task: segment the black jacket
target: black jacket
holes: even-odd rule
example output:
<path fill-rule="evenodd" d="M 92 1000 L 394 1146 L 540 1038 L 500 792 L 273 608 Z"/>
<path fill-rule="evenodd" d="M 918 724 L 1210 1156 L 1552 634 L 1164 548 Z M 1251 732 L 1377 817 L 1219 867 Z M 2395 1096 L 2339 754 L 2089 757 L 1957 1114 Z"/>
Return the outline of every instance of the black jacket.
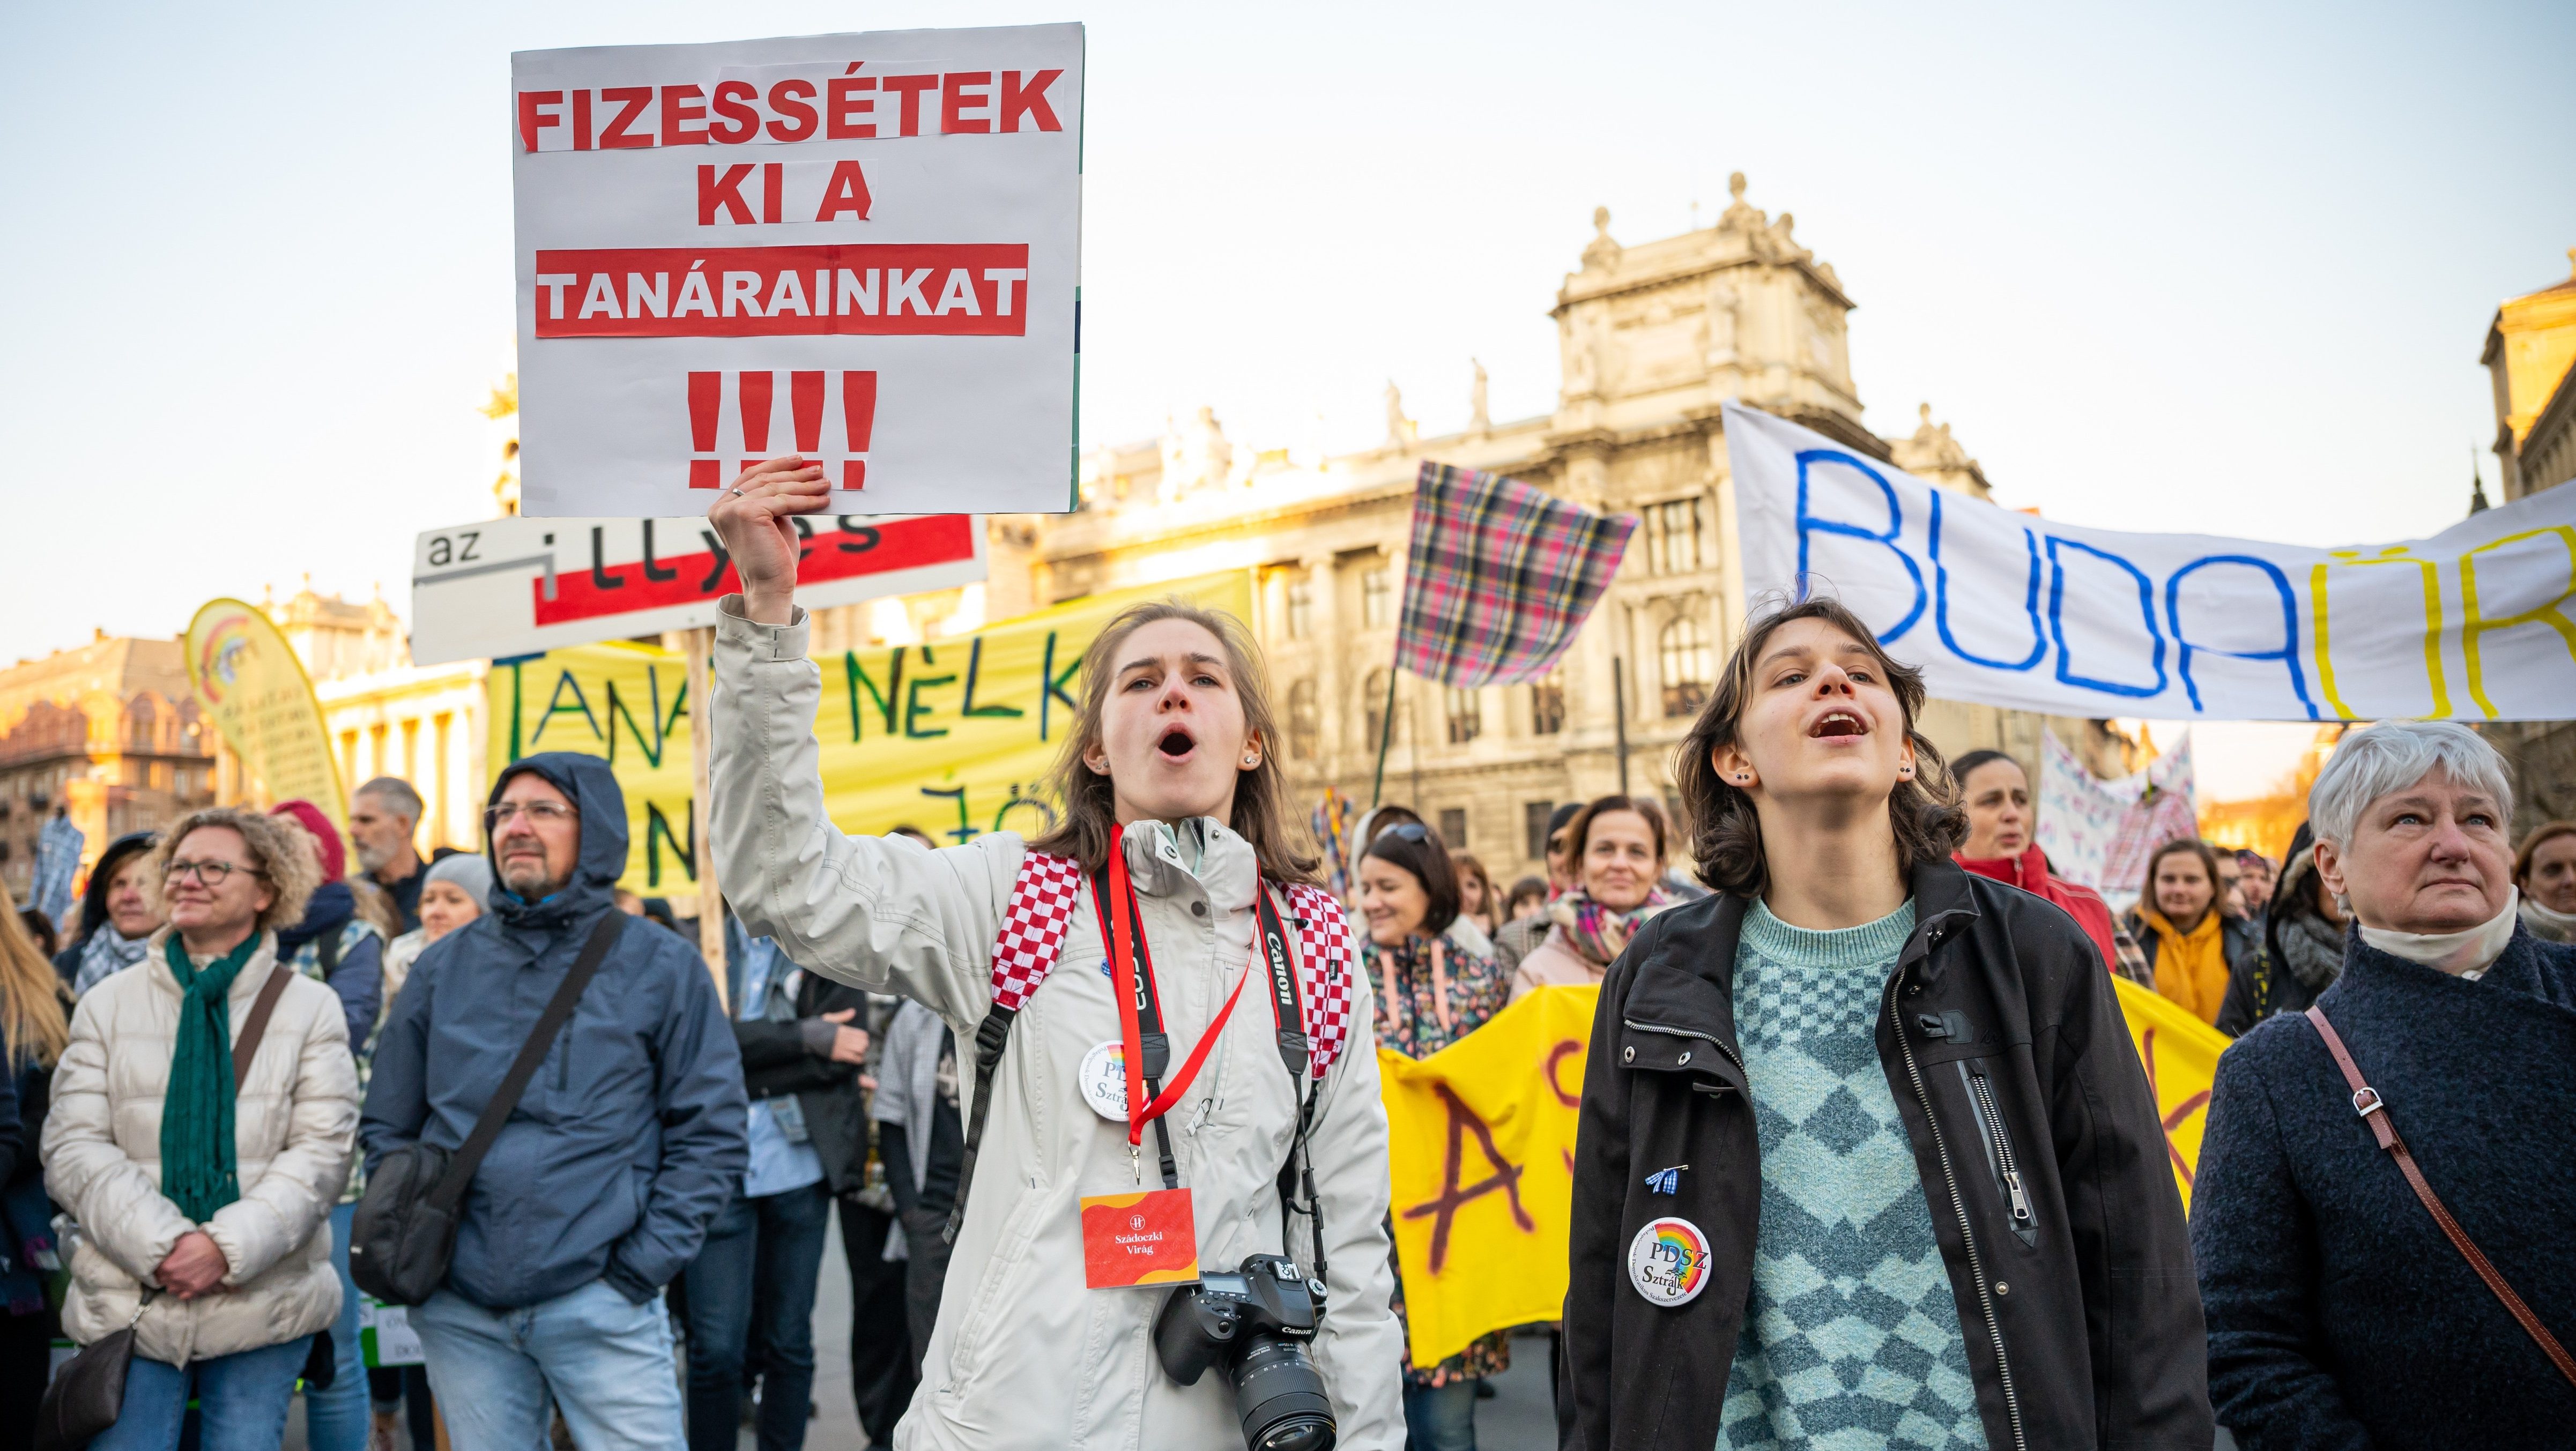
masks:
<path fill-rule="evenodd" d="M 2245 1451 L 2337 1451 L 2436 1446 L 2511 1451 L 2576 1445 L 2576 1394 L 2447 1239 L 2352 1105 L 2350 1089 L 2310 1022 L 2286 1012 L 2257 1026 L 2220 1057 L 2196 1179 L 2192 1230 L 2209 1316 L 2212 1395 Z M 2542 941 L 2518 928 L 2501 959 L 2473 983 L 2348 940 L 2344 970 L 2317 1000 L 2422 1171 L 2458 1223 L 2561 1344 L 2576 1345 L 2576 1115 L 2576 948 Z"/>
<path fill-rule="evenodd" d="M 1999 1451 L 2119 1445 L 2206 1451 L 2213 1438 L 2202 1318 L 2182 1212 L 2160 1119 L 2095 947 L 2064 911 L 2022 890 L 1972 876 L 1944 859 L 1913 870 L 1917 925 L 1882 998 L 1877 1048 L 1906 1127 L 1955 1294 L 1987 1439 Z M 1573 1446 L 1593 1451 L 1703 1451 L 1715 1442 L 1732 1357 L 1748 1302 L 1759 1223 L 1761 1154 L 1733 1022 L 1733 968 L 1745 900 L 1722 895 L 1671 909 L 1651 921 L 1610 969 L 1601 991 L 1582 1096 L 1573 1197 L 1570 1288 L 1563 1315 Z M 1643 1225 L 1664 1214 L 1690 1219 L 1709 1237 L 1710 1285 L 1678 1309 L 1654 1306 L 1630 1288 L 1627 1247 Z M 1968 1083 L 1983 1074 L 2019 1161 L 2031 1219 L 2018 1230 Z M 1687 1163 L 1676 1195 L 1651 1194 L 1644 1171 Z"/>
<path fill-rule="evenodd" d="M 848 1009 L 858 1010 L 847 1026 L 864 1031 L 870 1030 L 867 996 L 863 991 L 807 971 L 801 975 L 793 1022 L 735 1021 L 733 1026 L 744 1069 L 746 1091 L 751 1102 L 793 1093 L 797 1099 L 811 1143 L 824 1168 L 826 1185 L 834 1195 L 856 1192 L 863 1186 L 869 1147 L 869 1125 L 858 1065 L 835 1062 L 812 1052 L 806 1041 L 807 1025 L 830 1013 Z"/>

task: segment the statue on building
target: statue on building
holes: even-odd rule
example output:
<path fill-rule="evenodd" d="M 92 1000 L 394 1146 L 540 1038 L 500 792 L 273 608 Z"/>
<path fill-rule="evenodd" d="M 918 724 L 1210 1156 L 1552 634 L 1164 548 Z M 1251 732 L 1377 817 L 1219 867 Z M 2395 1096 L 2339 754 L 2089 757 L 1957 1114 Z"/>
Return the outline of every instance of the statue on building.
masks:
<path fill-rule="evenodd" d="M 1611 214 L 1607 206 L 1597 206 L 1593 214 L 1593 223 L 1596 229 L 1596 237 L 1582 250 L 1581 259 L 1585 270 L 1607 269 L 1617 264 L 1624 252 L 1622 246 L 1610 236 L 1608 229 Z"/>
<path fill-rule="evenodd" d="M 1412 422 L 1404 414 L 1400 390 L 1393 380 L 1389 378 L 1384 395 L 1387 429 L 1386 445 L 1391 448 L 1401 448 L 1411 442 L 1414 433 Z"/>
<path fill-rule="evenodd" d="M 1472 376 L 1469 428 L 1471 432 L 1482 433 L 1489 431 L 1491 426 L 1488 402 L 1488 376 L 1480 361 L 1471 358 Z"/>
<path fill-rule="evenodd" d="M 1158 502 L 1171 503 L 1199 489 L 1220 484 L 1228 478 L 1234 459 L 1234 451 L 1210 405 L 1201 405 L 1190 422 L 1175 425 L 1168 417 L 1162 445 L 1162 471 L 1157 491 Z"/>
<path fill-rule="evenodd" d="M 1731 272 L 1719 272 L 1710 279 L 1706 306 L 1707 330 L 1706 361 L 1711 368 L 1733 364 L 1737 359 L 1738 310 L 1741 302 L 1739 283 Z"/>
<path fill-rule="evenodd" d="M 1717 225 L 1719 230 L 1740 233 L 1753 233 L 1762 231 L 1767 223 L 1766 213 L 1746 203 L 1747 177 L 1739 171 L 1731 174 L 1729 180 L 1731 204 L 1721 216 Z"/>

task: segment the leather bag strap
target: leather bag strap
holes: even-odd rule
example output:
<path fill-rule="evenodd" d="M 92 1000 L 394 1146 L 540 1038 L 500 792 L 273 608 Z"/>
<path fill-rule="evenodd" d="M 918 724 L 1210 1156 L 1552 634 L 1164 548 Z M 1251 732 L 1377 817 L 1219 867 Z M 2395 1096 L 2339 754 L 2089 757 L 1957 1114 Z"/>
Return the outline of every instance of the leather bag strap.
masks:
<path fill-rule="evenodd" d="M 2576 1362 L 2499 1273 L 2453 1217 L 2429 1185 L 2404 1142 L 2395 1129 L 2381 1095 L 2365 1081 L 2341 1039 L 2320 1007 L 2311 1006 L 2305 1012 L 2349 1085 L 2354 1109 L 2370 1126 L 2380 1147 L 2393 1158 L 2414 1192 L 2458 1252 L 2571 1385 L 2576 1385 Z"/>
<path fill-rule="evenodd" d="M 428 1201 L 443 1212 L 453 1212 L 478 1169 L 574 1009 L 584 990 L 630 920 L 625 913 L 613 909 L 605 911 L 466 1140 L 449 1160 Z"/>
<path fill-rule="evenodd" d="M 270 974 L 254 1001 L 240 1033 L 235 1037 L 232 1048 L 233 1076 L 237 1095 L 253 1061 L 276 1005 L 294 972 L 289 963 L 278 961 L 272 963 Z"/>

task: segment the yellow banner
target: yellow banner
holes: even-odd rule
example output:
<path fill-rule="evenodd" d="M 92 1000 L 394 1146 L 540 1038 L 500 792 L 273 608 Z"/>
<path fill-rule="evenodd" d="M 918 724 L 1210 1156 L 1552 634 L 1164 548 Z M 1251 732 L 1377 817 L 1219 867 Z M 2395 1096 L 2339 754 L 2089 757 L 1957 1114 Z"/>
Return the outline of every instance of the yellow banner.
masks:
<path fill-rule="evenodd" d="M 301 661 L 268 617 L 255 607 L 234 599 L 215 599 L 197 611 L 185 639 L 185 653 L 191 684 L 202 708 L 241 761 L 245 777 L 256 778 L 268 804 L 299 798 L 311 801 L 345 829 L 346 807 L 338 764 L 332 752 L 327 726 Z"/>
<path fill-rule="evenodd" d="M 1447 1049 L 1420 1061 L 1380 1048 L 1383 1096 L 1389 1120 L 1393 1234 L 1404 1278 L 1411 1355 L 1416 1366 L 1432 1366 L 1495 1329 L 1558 1319 L 1566 1290 L 1572 1166 L 1580 1095 L 1598 988 L 1542 987 Z M 2175 1174 L 2187 1208 L 2217 1054 L 2231 1041 L 2176 1005 L 2126 980 L 2115 979 L 2118 1000 L 2156 1097 Z"/>
<path fill-rule="evenodd" d="M 2187 1213 L 2190 1207 L 2194 1175 L 2217 1059 L 2232 1039 L 2199 1020 L 2196 1015 L 2145 987 L 2114 976 L 2119 1004 L 2155 1098 L 2176 1180 Z"/>
<path fill-rule="evenodd" d="M 966 635 L 922 644 L 853 649 L 820 659 L 822 698 L 815 725 L 828 813 L 843 831 L 871 835 L 912 824 L 946 844 L 1003 829 L 1034 835 L 1056 820 L 1045 783 L 1073 721 L 1081 656 L 1101 629 L 1121 608 L 1177 595 L 1249 621 L 1253 591 L 1246 571 L 1083 597 Z M 495 772 L 525 755 L 557 749 L 608 758 L 626 795 L 631 836 L 626 888 L 644 895 L 673 895 L 695 883 L 691 727 L 684 660 L 676 653 L 645 645 L 599 644 L 495 663 L 487 679 L 490 761 Z"/>
<path fill-rule="evenodd" d="M 1431 1367 L 1494 1329 L 1559 1319 L 1567 1287 L 1572 1167 L 1581 1088 L 1598 987 L 1541 987 L 1460 1041 L 1420 1061 L 1381 1047 L 1380 1068 L 1390 1131 L 1391 1211 L 1414 1365 Z"/>

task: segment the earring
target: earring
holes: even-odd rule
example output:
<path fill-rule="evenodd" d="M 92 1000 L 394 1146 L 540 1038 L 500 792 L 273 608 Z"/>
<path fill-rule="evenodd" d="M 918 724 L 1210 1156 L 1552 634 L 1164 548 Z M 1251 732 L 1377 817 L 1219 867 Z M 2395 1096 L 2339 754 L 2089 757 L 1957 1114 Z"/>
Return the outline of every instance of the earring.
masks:
<path fill-rule="evenodd" d="M 1258 763 L 1257 755 L 1247 754 L 1243 759 L 1243 766 L 1248 769 L 1256 767 Z"/>
<path fill-rule="evenodd" d="M 1899 773 L 1900 777 L 1910 779 L 1914 774 L 1914 767 L 1910 764 L 1900 765 Z"/>

